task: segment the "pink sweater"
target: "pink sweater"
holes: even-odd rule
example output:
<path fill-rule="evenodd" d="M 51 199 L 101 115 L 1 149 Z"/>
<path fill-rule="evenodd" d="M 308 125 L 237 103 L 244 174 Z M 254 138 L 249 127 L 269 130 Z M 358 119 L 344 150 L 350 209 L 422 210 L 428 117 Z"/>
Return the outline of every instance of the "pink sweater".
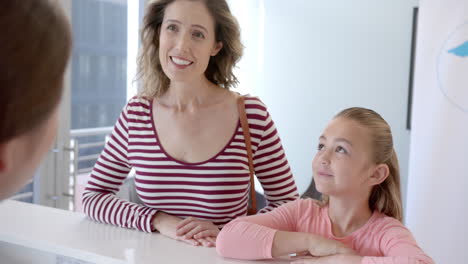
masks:
<path fill-rule="evenodd" d="M 364 256 L 362 263 L 367 264 L 375 263 L 388 264 L 394 263 L 403 264 L 417 263 L 432 264 L 432 259 L 419 248 L 410 231 L 402 225 L 399 221 L 375 211 L 366 224 L 346 237 L 335 237 L 332 232 L 331 222 L 328 216 L 328 207 L 321 208 L 311 199 L 297 200 L 284 205 L 266 214 L 239 218 L 226 225 L 218 236 L 216 243 L 218 253 L 222 256 L 241 259 L 267 259 L 272 258 L 271 252 L 274 238 L 276 231 L 303 232 L 312 233 L 341 242 L 352 248 L 362 256 Z"/>

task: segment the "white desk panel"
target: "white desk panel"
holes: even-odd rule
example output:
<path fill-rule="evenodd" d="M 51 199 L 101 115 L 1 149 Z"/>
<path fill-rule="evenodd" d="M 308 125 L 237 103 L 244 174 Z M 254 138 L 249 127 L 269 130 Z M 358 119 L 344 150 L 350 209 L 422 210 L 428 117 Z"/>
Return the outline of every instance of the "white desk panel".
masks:
<path fill-rule="evenodd" d="M 76 259 L 84 262 L 117 264 L 126 263 L 130 264 L 163 263 L 184 263 L 199 264 L 214 263 L 218 264 L 267 263 L 287 263 L 287 261 L 276 260 L 272 261 L 246 261 L 227 259 L 218 256 L 214 248 L 194 247 L 181 242 L 170 239 L 156 233 L 151 234 L 95 222 L 86 218 L 84 214 L 65 211 L 47 207 L 8 200 L 0 203 L 0 253 L 0 259 L 10 259 L 11 264 L 16 262 L 11 259 L 18 258 L 17 263 L 28 263 L 20 259 L 36 258 L 37 263 L 68 263 L 61 261 L 62 257 Z"/>

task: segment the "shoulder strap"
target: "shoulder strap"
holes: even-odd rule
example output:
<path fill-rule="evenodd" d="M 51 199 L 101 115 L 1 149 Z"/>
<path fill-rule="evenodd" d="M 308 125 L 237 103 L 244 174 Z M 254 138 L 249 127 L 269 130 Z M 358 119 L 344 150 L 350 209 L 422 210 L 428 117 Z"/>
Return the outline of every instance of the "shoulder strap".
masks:
<path fill-rule="evenodd" d="M 238 109 L 240 121 L 242 128 L 245 140 L 245 142 L 248 158 L 250 178 L 250 188 L 249 197 L 250 201 L 249 206 L 247 212 L 248 215 L 256 214 L 257 209 L 256 202 L 256 196 L 254 178 L 254 173 L 253 160 L 251 144 L 250 131 L 248 124 L 246 111 L 245 108 L 245 103 L 244 101 L 245 97 L 239 95 L 238 100 Z"/>

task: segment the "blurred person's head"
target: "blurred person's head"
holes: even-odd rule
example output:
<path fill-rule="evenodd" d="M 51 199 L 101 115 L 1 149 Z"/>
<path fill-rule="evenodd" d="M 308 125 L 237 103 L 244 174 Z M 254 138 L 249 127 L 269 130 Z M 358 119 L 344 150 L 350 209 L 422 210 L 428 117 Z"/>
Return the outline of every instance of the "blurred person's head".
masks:
<path fill-rule="evenodd" d="M 16 192 L 31 179 L 36 169 L 50 147 L 55 137 L 58 121 L 58 107 L 62 92 L 64 72 L 71 52 L 71 35 L 69 23 L 59 5 L 59 1 L 47 0 L 0 0 L 0 27 L 2 31 L 0 38 L 0 200 L 7 198 Z"/>

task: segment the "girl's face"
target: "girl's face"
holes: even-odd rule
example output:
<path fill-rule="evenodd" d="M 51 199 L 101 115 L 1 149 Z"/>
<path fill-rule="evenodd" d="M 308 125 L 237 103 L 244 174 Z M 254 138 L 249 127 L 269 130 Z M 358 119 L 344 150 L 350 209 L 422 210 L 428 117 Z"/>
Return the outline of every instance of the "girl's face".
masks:
<path fill-rule="evenodd" d="M 371 135 L 368 129 L 349 119 L 339 117 L 332 120 L 325 129 L 319 139 L 318 151 L 313 160 L 313 174 L 317 190 L 322 193 L 332 196 L 349 197 L 365 194 L 370 190 L 371 186 L 369 179 L 374 172 L 376 165 L 371 161 L 372 153 L 371 141 L 370 139 Z"/>
<path fill-rule="evenodd" d="M 159 58 L 164 72 L 171 81 L 187 81 L 199 78 L 203 78 L 209 62 L 210 57 L 216 55 L 222 47 L 222 42 L 216 42 L 215 35 L 215 22 L 204 3 L 200 1 L 177 0 L 166 7 L 163 22 L 160 29 L 160 36 Z"/>

